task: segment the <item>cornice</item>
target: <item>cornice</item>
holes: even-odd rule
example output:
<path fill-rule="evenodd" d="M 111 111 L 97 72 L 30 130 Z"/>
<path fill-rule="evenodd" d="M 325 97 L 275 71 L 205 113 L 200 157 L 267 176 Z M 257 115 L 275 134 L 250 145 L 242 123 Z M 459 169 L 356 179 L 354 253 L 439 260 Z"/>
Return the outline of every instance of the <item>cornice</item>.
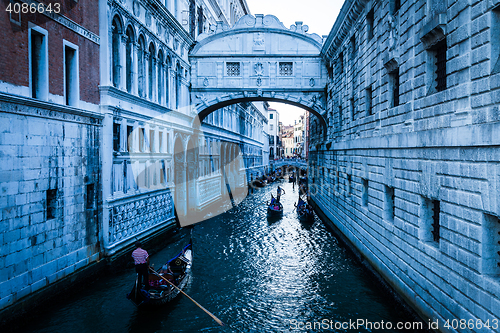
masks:
<path fill-rule="evenodd" d="M 50 118 L 50 116 L 39 111 L 57 112 L 86 118 L 96 119 L 91 123 L 94 125 L 101 125 L 101 120 L 105 117 L 100 113 L 91 111 L 60 104 L 35 99 L 17 95 L 8 94 L 0 92 L 0 102 L 28 106 L 26 107 L 34 108 L 33 112 L 28 112 L 28 110 L 21 110 L 17 108 L 10 110 L 6 108 L 2 108 L 1 112 L 5 112 L 45 118 Z M 87 123 L 88 122 L 80 121 L 73 119 L 65 118 L 64 121 L 67 121 Z"/>
<path fill-rule="evenodd" d="M 192 121 L 193 117 L 187 115 L 145 99 L 131 94 L 127 92 L 123 91 L 112 86 L 100 86 L 99 89 L 100 93 L 115 98 L 119 99 L 144 108 L 162 113 L 169 113 L 176 117 L 181 118 Z M 127 111 L 132 115 L 140 115 L 140 113 L 132 111 Z M 117 107 L 112 105 L 101 105 L 105 106 L 118 109 Z M 122 112 L 128 112 L 123 109 L 119 109 Z"/>
<path fill-rule="evenodd" d="M 320 54 L 326 61 L 332 58 L 336 51 L 342 44 L 357 21 L 360 15 L 368 2 L 368 0 L 346 0 L 343 5 L 339 14 L 324 44 Z"/>

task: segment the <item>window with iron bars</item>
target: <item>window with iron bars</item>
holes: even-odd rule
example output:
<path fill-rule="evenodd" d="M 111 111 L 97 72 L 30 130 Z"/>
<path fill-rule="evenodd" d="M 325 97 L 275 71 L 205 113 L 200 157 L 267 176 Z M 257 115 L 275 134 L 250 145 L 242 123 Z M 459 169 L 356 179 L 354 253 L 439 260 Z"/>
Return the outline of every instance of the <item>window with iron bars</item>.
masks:
<path fill-rule="evenodd" d="M 279 74 L 282 76 L 292 76 L 293 74 L 293 62 L 280 62 L 279 65 Z"/>
<path fill-rule="evenodd" d="M 446 71 L 446 55 L 447 47 L 446 38 L 435 45 L 433 49 L 435 53 L 435 71 L 436 75 L 435 79 L 436 83 L 436 91 L 439 92 L 444 90 L 447 88 L 446 79 L 447 78 Z"/>
<path fill-rule="evenodd" d="M 227 72 L 227 76 L 240 76 L 240 62 L 227 62 L 226 64 Z"/>

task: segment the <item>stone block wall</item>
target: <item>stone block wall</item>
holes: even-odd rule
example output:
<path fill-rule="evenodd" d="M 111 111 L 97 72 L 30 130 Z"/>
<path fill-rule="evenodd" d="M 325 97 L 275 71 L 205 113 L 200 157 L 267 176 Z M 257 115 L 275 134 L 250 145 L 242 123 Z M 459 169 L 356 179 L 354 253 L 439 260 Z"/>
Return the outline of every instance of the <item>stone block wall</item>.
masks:
<path fill-rule="evenodd" d="M 98 208 L 101 204 L 99 143 L 100 119 L 53 104 L 33 101 L 12 96 L 0 98 L 0 171 L 1 182 L 0 189 L 0 245 L 2 249 L 0 256 L 0 309 L 3 309 L 99 259 L 100 253 L 100 216 Z"/>
<path fill-rule="evenodd" d="M 328 86 L 328 115 L 332 118 L 326 144 L 321 146 L 321 130 L 313 119 L 311 126 L 313 149 L 309 159 L 312 199 L 331 221 L 357 248 L 386 280 L 424 317 L 439 320 L 442 332 L 495 332 L 499 327 L 479 328 L 477 322 L 500 322 L 500 200 L 500 124 L 499 119 L 500 75 L 497 67 L 500 49 L 500 1 L 449 1 L 442 6 L 435 5 L 435 1 L 401 1 L 401 8 L 395 8 L 396 1 L 370 1 L 366 3 L 347 0 L 323 48 L 324 59 L 330 67 L 330 82 Z M 454 319 L 475 321 L 468 329 L 444 325 Z M 436 61 L 444 40 L 444 82 Z M 394 87 L 400 87 L 395 103 Z"/>

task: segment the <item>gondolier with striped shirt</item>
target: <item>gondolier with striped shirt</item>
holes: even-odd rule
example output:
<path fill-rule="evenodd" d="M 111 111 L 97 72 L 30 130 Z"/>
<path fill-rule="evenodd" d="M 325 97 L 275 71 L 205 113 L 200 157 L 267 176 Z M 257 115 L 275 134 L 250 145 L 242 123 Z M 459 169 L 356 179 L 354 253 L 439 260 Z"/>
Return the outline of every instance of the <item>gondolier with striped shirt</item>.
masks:
<path fill-rule="evenodd" d="M 138 274 L 139 283 L 143 282 L 145 286 L 145 290 L 149 290 L 149 271 L 148 273 L 149 265 L 149 256 L 147 251 L 142 248 L 142 243 L 138 241 L 135 243 L 136 249 L 132 252 L 132 256 L 134 260 L 136 271 Z"/>

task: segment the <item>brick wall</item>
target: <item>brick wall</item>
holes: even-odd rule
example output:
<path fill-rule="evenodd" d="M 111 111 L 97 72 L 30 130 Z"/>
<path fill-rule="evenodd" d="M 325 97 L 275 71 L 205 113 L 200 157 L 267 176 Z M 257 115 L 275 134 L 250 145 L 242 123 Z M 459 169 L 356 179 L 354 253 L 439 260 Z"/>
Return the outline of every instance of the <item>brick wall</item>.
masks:
<path fill-rule="evenodd" d="M 310 153 L 310 173 L 315 180 L 311 189 L 313 199 L 318 206 L 381 274 L 422 316 L 440 320 L 442 332 L 464 331 L 444 328 L 445 321 L 451 319 L 500 320 L 500 278 L 499 257 L 500 175 L 500 76 L 495 68 L 499 47 L 498 39 L 500 19 L 496 10 L 500 1 L 449 1 L 446 10 L 434 13 L 430 1 L 401 1 L 401 8 L 394 13 L 392 1 L 370 1 L 365 5 L 351 6 L 354 1 L 347 1 L 323 49 L 325 60 L 331 67 L 331 81 L 328 87 L 328 111 L 334 118 L 328 133 L 330 148 L 323 147 Z M 446 37 L 446 90 L 435 91 L 435 44 Z M 393 106 L 391 75 L 395 69 L 399 69 L 399 106 Z M 374 9 L 373 38 L 368 39 L 366 15 Z M 366 87 L 372 90 L 371 114 L 367 111 Z M 496 330 L 483 328 L 471 331 L 492 332 Z M 321 136 L 315 135 L 313 142 L 320 143 Z M 352 40 L 356 41 L 356 51 L 353 56 Z M 439 236 L 438 242 L 433 239 L 435 229 Z M 311 125 L 312 134 L 320 130 Z M 432 216 L 439 217 L 437 225 Z M 343 64 L 338 61 L 342 52 Z"/>
<path fill-rule="evenodd" d="M 21 14 L 21 25 L 11 22 L 9 14 L 6 10 L 9 1 L 2 1 L 0 5 L 0 28 L 3 32 L 3 40 L 5 41 L 0 49 L 0 80 L 18 86 L 29 87 L 29 41 L 28 32 L 30 22 L 48 31 L 49 75 L 49 93 L 60 96 L 64 96 L 64 56 L 63 39 L 79 46 L 79 56 L 80 100 L 98 105 L 99 101 L 98 85 L 99 81 L 99 45 L 41 14 Z M 98 35 L 98 16 L 95 10 L 95 2 L 88 0 L 76 2 L 62 2 L 61 14 L 94 33 Z"/>

